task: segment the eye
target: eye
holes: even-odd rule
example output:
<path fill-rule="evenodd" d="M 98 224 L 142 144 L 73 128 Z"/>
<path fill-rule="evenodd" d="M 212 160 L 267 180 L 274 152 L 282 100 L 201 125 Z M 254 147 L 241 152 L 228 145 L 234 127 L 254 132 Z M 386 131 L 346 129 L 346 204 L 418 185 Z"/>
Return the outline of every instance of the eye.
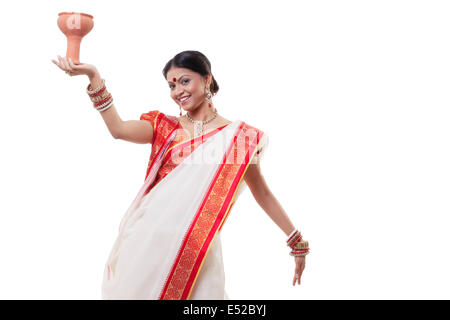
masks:
<path fill-rule="evenodd" d="M 183 79 L 182 82 L 184 84 L 188 83 L 189 81 L 189 79 Z M 174 86 L 173 85 L 169 85 L 169 87 L 171 90 Z"/>

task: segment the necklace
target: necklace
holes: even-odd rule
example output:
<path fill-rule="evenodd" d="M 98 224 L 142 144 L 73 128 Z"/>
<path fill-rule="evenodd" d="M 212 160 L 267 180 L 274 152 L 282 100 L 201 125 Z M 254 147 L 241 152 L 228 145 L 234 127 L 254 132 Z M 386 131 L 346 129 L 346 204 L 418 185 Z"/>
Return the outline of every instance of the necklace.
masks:
<path fill-rule="evenodd" d="M 188 112 L 187 114 L 186 112 L 186 116 L 194 125 L 194 137 L 196 137 L 203 134 L 203 125 L 204 125 L 211 121 L 215 119 L 217 115 L 217 109 L 215 108 L 214 114 L 211 118 L 203 121 L 199 120 L 195 120 L 190 117 Z"/>

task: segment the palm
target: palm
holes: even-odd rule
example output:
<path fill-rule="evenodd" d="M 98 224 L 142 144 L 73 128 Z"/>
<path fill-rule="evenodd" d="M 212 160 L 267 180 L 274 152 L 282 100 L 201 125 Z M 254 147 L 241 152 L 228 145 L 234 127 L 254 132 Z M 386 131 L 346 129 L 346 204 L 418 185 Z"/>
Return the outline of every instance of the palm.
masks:
<path fill-rule="evenodd" d="M 91 64 L 82 63 L 78 64 L 74 64 L 71 59 L 67 59 L 66 57 L 62 57 L 58 55 L 58 58 L 59 62 L 56 61 L 52 59 L 52 62 L 58 66 L 59 68 L 67 73 L 72 76 L 75 75 L 80 75 L 84 74 L 89 76 L 94 74 L 96 70 L 95 66 Z"/>

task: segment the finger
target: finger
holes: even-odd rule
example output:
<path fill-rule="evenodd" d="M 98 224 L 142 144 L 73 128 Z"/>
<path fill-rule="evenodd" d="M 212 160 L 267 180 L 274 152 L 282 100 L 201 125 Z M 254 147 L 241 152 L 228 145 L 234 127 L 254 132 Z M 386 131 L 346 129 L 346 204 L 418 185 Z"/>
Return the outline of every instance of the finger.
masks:
<path fill-rule="evenodd" d="M 305 268 L 304 264 L 303 264 L 300 270 L 299 274 L 299 278 L 301 278 L 303 274 L 304 268 Z M 299 279 L 299 283 L 300 285 L 300 281 Z"/>
<path fill-rule="evenodd" d="M 67 61 L 65 57 L 61 57 L 61 61 L 64 66 L 64 67 L 68 72 L 70 69 L 68 65 Z"/>
<path fill-rule="evenodd" d="M 68 61 L 72 73 L 69 75 L 73 76 L 71 75 L 76 75 L 80 74 L 78 72 L 78 70 L 74 69 L 75 66 L 71 58 L 69 58 Z"/>
<path fill-rule="evenodd" d="M 293 286 L 295 286 L 295 284 L 298 280 L 298 270 L 296 267 L 294 274 L 293 282 Z"/>
<path fill-rule="evenodd" d="M 65 65 L 62 57 L 58 55 L 58 59 L 61 67 L 64 71 L 67 71 L 67 67 Z"/>
<path fill-rule="evenodd" d="M 52 59 L 51 61 L 58 66 L 61 70 L 65 71 L 60 64 L 61 63 L 59 63 L 56 61 Z"/>
<path fill-rule="evenodd" d="M 68 60 L 69 67 L 70 67 L 72 71 L 76 71 L 73 69 L 76 69 L 77 66 L 73 63 L 72 59 L 69 57 Z"/>
<path fill-rule="evenodd" d="M 303 272 L 305 267 L 304 264 L 302 264 L 299 271 L 300 276 L 302 276 Z"/>
<path fill-rule="evenodd" d="M 73 72 L 74 71 L 70 65 L 69 60 L 68 62 L 68 58 L 64 58 L 66 64 L 69 71 Z"/>

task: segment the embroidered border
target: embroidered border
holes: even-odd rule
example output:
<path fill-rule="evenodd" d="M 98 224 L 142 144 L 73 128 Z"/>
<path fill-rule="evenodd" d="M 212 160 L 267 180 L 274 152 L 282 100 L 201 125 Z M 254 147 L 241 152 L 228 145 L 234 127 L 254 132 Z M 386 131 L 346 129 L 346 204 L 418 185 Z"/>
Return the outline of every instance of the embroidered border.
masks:
<path fill-rule="evenodd" d="M 256 149 L 258 145 L 262 132 L 250 126 L 242 122 L 234 136 L 229 148 L 224 156 L 222 163 L 218 169 L 209 189 L 206 193 L 205 197 L 196 214 L 179 251 L 159 298 L 163 300 L 183 300 L 188 299 L 210 245 L 218 229 L 223 223 L 223 219 L 229 211 L 231 201 Z M 236 159 L 238 148 L 242 149 L 242 139 L 245 139 L 245 160 L 241 163 Z M 255 129 L 257 133 L 256 138 L 250 143 L 247 133 L 248 129 Z"/>

